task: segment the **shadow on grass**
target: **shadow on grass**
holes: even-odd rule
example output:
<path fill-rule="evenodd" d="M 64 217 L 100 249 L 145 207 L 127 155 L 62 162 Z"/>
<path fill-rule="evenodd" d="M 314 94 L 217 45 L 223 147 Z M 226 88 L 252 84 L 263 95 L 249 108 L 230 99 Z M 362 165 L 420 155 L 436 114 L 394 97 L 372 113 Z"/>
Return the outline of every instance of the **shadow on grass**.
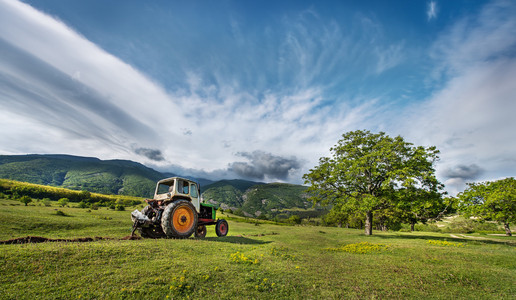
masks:
<path fill-rule="evenodd" d="M 456 236 L 459 234 L 453 234 L 457 237 L 447 236 L 439 236 L 423 235 L 419 234 L 415 235 L 405 234 L 387 235 L 377 234 L 376 237 L 388 239 L 413 239 L 430 240 L 453 241 L 453 242 L 478 243 L 490 244 L 505 245 L 513 247 L 516 247 L 516 241 L 509 241 L 495 240 L 488 238 L 474 238 L 462 237 Z"/>
<path fill-rule="evenodd" d="M 223 237 L 207 237 L 202 240 L 208 241 L 219 242 L 238 244 L 267 244 L 272 242 L 270 241 L 262 241 L 240 236 L 227 236 Z"/>

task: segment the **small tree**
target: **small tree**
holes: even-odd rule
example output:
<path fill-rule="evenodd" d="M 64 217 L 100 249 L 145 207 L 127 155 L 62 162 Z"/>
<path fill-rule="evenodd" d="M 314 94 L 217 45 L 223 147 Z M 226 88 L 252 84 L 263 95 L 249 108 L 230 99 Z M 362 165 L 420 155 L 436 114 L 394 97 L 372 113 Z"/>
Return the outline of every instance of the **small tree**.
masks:
<path fill-rule="evenodd" d="M 32 202 L 32 198 L 31 198 L 28 196 L 23 196 L 20 198 L 20 202 L 24 203 L 26 207 L 27 205 L 28 207 L 28 203 Z"/>
<path fill-rule="evenodd" d="M 293 215 L 288 219 L 289 223 L 296 224 L 301 224 L 301 218 L 297 215 Z"/>
<path fill-rule="evenodd" d="M 62 207 L 64 207 L 69 203 L 69 199 L 67 198 L 60 198 L 58 201 L 58 205 Z"/>
<path fill-rule="evenodd" d="M 510 229 L 510 222 L 516 222 L 516 180 L 511 177 L 491 182 L 475 183 L 468 184 L 468 188 L 457 196 L 460 198 L 459 209 L 465 212 L 466 217 L 475 216 L 483 220 L 491 220 L 499 222 L 503 224 L 507 236 L 512 236 Z"/>
<path fill-rule="evenodd" d="M 44 198 L 43 197 L 42 202 L 44 205 L 44 206 L 48 207 L 51 206 L 51 199 L 49 198 Z"/>

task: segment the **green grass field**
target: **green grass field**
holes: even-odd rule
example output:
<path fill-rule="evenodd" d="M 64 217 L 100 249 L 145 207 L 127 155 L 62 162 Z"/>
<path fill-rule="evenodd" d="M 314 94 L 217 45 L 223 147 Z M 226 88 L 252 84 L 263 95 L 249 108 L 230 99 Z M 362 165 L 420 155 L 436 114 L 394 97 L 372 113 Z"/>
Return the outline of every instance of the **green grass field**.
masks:
<path fill-rule="evenodd" d="M 308 226 L 284 226 L 238 222 L 234 217 L 229 220 L 230 233 L 227 237 L 217 238 L 211 225 L 205 239 L 120 240 L 131 232 L 130 211 L 117 211 L 104 209 L 94 210 L 38 206 L 36 202 L 26 207 L 15 201 L 0 199 L 0 240 L 29 236 L 41 236 L 51 238 L 108 237 L 113 239 L 83 243 L 61 242 L 49 242 L 34 244 L 0 245 L 0 299 L 195 299 L 353 299 L 400 298 L 423 299 L 516 299 L 516 238 L 484 235 L 458 235 L 424 232 L 411 233 L 389 232 L 374 232 L 374 236 L 364 236 L 361 230 Z M 66 216 L 57 215 L 56 209 L 64 212 Z"/>

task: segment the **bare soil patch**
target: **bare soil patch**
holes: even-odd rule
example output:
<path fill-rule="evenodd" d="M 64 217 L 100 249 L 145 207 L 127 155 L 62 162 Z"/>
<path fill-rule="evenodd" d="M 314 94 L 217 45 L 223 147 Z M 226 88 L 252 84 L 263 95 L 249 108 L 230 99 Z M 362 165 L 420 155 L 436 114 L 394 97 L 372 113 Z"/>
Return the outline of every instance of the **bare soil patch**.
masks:
<path fill-rule="evenodd" d="M 23 244 L 32 243 L 55 242 L 90 242 L 102 240 L 138 240 L 142 238 L 138 236 L 132 236 L 130 235 L 119 239 L 115 238 L 103 237 L 89 237 L 70 239 L 52 239 L 43 237 L 35 236 L 30 236 L 11 239 L 10 240 L 0 241 L 0 244 Z"/>

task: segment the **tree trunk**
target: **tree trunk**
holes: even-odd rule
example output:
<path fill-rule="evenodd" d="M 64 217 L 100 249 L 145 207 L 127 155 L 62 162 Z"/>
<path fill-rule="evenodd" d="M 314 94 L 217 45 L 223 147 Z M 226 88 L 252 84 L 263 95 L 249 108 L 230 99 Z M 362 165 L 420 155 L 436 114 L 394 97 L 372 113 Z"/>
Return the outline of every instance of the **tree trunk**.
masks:
<path fill-rule="evenodd" d="M 373 219 L 373 215 L 371 211 L 368 211 L 367 213 L 366 211 L 365 229 L 365 235 L 372 235 Z"/>
<path fill-rule="evenodd" d="M 411 231 L 412 233 L 415 229 L 415 223 L 412 222 L 411 225 Z"/>
<path fill-rule="evenodd" d="M 504 227 L 506 234 L 506 236 L 512 236 L 512 234 L 510 230 L 509 223 L 504 223 Z"/>

